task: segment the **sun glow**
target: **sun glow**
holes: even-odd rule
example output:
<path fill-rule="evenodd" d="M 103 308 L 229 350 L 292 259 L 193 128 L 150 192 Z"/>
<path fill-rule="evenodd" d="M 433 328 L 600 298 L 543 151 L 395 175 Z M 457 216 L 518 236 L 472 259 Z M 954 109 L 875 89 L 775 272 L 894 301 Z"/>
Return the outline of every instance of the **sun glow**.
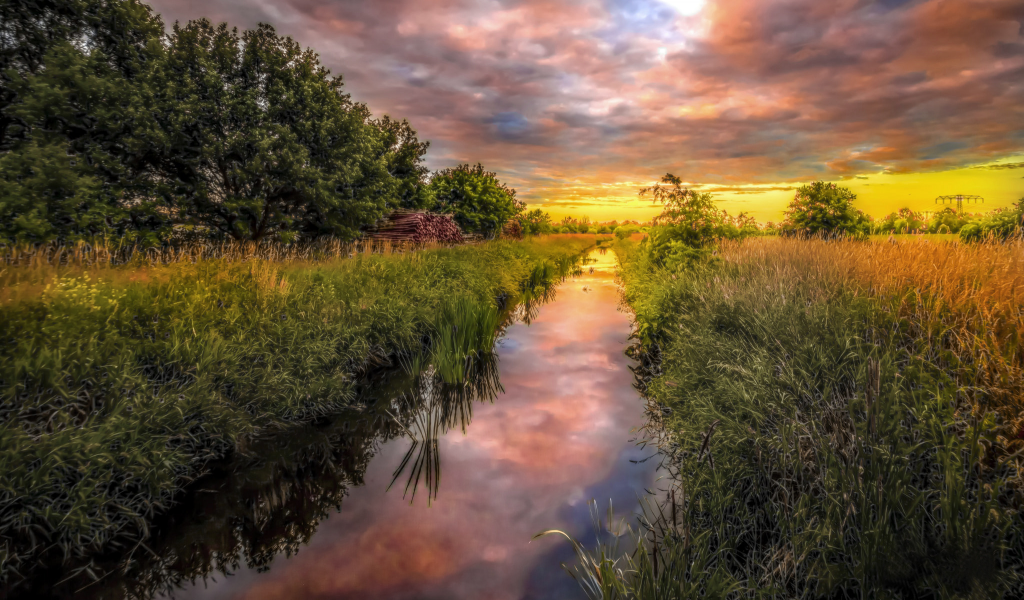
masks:
<path fill-rule="evenodd" d="M 698 14 L 703 8 L 705 4 L 705 0 L 659 0 L 664 4 L 669 6 L 676 10 L 680 14 L 684 16 L 692 16 Z"/>

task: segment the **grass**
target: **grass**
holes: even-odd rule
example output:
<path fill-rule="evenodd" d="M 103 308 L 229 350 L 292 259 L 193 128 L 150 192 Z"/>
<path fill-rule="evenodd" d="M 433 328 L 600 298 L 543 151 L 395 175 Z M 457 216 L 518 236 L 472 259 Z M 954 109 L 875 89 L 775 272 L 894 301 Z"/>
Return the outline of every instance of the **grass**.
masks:
<path fill-rule="evenodd" d="M 43 562 L 68 561 L 95 553 L 126 551 L 145 539 L 151 519 L 172 504 L 177 493 L 207 470 L 210 461 L 225 457 L 257 433 L 315 419 L 353 404 L 353 379 L 404 356 L 449 343 L 437 334 L 459 317 L 451 312 L 470 307 L 489 324 L 496 302 L 518 294 L 540 264 L 569 264 L 594 240 L 561 236 L 518 243 L 500 242 L 390 254 L 356 252 L 298 256 L 235 253 L 209 259 L 187 253 L 169 260 L 98 261 L 88 251 L 71 258 L 9 262 L 0 278 L 13 289 L 0 305 L 0 515 L 0 585 L 11 585 Z M 469 339 L 458 340 L 460 352 L 476 351 L 491 338 L 480 328 Z"/>
<path fill-rule="evenodd" d="M 648 398 L 652 432 L 665 455 L 673 484 L 662 504 L 650 506 L 635 537 L 639 552 L 622 559 L 600 543 L 595 551 L 577 545 L 577 553 L 612 556 L 611 570 L 584 569 L 594 598 L 743 597 L 900 598 L 984 598 L 1021 596 L 1024 546 L 1020 531 L 1020 359 L 1019 346 L 1023 256 L 1020 243 L 970 245 L 905 242 L 834 242 L 759 238 L 721 245 L 714 260 L 675 273 L 656 268 L 638 244 L 617 243 L 626 298 L 636 312 L 637 336 L 644 339 L 638 382 Z M 605 586 L 593 593 L 594 580 Z"/>

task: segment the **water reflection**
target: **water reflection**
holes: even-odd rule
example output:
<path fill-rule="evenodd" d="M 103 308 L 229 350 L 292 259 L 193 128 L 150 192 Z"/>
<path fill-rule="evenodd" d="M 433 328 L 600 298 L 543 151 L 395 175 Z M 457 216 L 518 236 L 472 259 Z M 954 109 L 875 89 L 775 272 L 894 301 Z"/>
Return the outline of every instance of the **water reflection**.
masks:
<path fill-rule="evenodd" d="M 499 392 L 503 392 L 500 382 L 496 354 L 488 352 L 481 355 L 468 363 L 466 381 L 460 384 L 448 384 L 430 368 L 415 375 L 412 388 L 400 397 L 399 405 L 406 410 L 397 412 L 405 418 L 389 413 L 405 432 L 412 443 L 401 462 L 394 472 L 389 490 L 409 466 L 409 472 L 403 495 L 413 499 L 421 479 L 426 483 L 429 502 L 436 497 L 440 481 L 441 464 L 438 440 L 450 430 L 459 425 L 464 435 L 472 416 L 472 405 L 475 400 L 493 401 Z"/>
<path fill-rule="evenodd" d="M 592 528 L 586 502 L 592 498 L 628 511 L 653 480 L 654 462 L 633 464 L 649 454 L 631 444 L 631 429 L 644 421 L 643 405 L 632 386 L 631 362 L 623 354 L 630 330 L 629 317 L 617 310 L 618 292 L 613 278 L 614 256 L 594 252 L 583 274 L 552 292 L 511 308 L 494 353 L 474 361 L 465 385 L 446 385 L 429 371 L 414 376 L 401 370 L 381 375 L 369 391 L 362 408 L 326 424 L 260 442 L 249 449 L 248 458 L 211 477 L 126 564 L 97 565 L 118 570 L 74 597 L 108 598 L 170 596 L 177 598 L 383 598 L 394 600 L 429 598 L 580 598 L 580 591 L 558 564 L 571 559 L 571 549 L 554 539 L 529 540 L 537 531 L 555 527 L 584 539 Z"/>

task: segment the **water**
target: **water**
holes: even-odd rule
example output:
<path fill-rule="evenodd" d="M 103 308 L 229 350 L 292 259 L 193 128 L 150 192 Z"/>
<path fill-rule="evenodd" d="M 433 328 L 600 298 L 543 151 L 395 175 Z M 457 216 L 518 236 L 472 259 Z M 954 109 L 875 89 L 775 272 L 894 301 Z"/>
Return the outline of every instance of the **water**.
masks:
<path fill-rule="evenodd" d="M 424 456 L 415 448 L 403 472 L 393 477 L 412 445 L 406 430 L 423 439 L 431 437 L 395 410 L 368 408 L 366 417 L 348 419 L 262 447 L 260 464 L 210 481 L 164 528 L 163 540 L 119 582 L 94 586 L 100 597 L 128 585 L 143 594 L 173 583 L 182 587 L 165 596 L 180 599 L 376 598 L 385 599 L 570 599 L 584 596 L 559 564 L 572 561 L 571 546 L 558 535 L 531 540 L 542 529 L 560 528 L 588 542 L 594 538 L 588 501 L 595 498 L 603 513 L 611 500 L 618 514 L 629 514 L 654 481 L 656 461 L 640 462 L 654 451 L 636 446 L 636 430 L 644 421 L 643 404 L 632 385 L 631 361 L 623 354 L 630 331 L 630 316 L 618 310 L 619 296 L 613 276 L 614 256 L 594 251 L 594 270 L 558 286 L 555 300 L 523 315 L 527 321 L 509 325 L 497 345 L 497 369 L 504 392 L 488 391 L 494 382 L 485 380 L 483 397 L 494 394 L 493 402 L 465 404 L 473 415 L 454 419 Z M 420 481 L 415 495 L 402 495 L 417 456 L 441 467 L 437 482 Z"/>

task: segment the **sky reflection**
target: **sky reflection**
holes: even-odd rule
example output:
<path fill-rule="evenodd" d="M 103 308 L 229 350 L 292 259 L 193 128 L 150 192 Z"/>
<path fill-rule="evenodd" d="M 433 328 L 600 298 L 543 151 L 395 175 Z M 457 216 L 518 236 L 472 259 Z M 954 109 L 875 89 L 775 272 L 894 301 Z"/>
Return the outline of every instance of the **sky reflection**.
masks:
<path fill-rule="evenodd" d="M 530 541 L 535 532 L 559 527 L 586 538 L 591 526 L 587 501 L 595 498 L 603 509 L 611 499 L 619 511 L 631 510 L 654 476 L 654 460 L 640 465 L 630 463 L 651 453 L 634 447 L 631 430 L 642 424 L 644 417 L 624 352 L 630 318 L 617 310 L 618 294 L 610 269 L 615 257 L 594 253 L 596 272 L 562 284 L 555 301 L 544 306 L 531 325 L 513 324 L 498 347 L 501 380 L 506 392 L 492 404 L 477 406 L 466 435 L 456 427 L 440 440 L 442 475 L 438 495 L 429 508 L 423 493 L 410 504 L 397 488 L 384 493 L 410 441 L 403 439 L 386 444 L 369 466 L 364 486 L 352 490 L 339 513 L 324 522 L 308 546 L 290 559 L 279 558 L 267 573 L 244 572 L 178 593 L 179 598 L 277 599 L 282 598 L 486 598 L 497 599 L 582 597 L 574 582 L 561 569 L 559 562 L 571 560 L 571 548 L 555 536 Z"/>

